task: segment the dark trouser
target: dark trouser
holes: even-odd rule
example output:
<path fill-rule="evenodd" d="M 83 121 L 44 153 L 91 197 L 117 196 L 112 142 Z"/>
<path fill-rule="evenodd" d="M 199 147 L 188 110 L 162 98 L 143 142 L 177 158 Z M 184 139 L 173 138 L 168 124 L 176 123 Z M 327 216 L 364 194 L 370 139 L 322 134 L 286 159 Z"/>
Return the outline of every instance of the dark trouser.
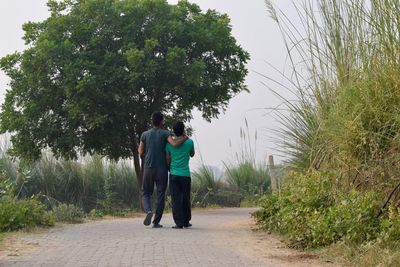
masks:
<path fill-rule="evenodd" d="M 172 201 L 172 206 L 173 218 L 177 226 L 184 226 L 188 224 L 191 219 L 191 204 L 190 200 L 191 186 L 191 177 L 185 177 L 173 175 L 170 175 L 170 189 Z"/>
<path fill-rule="evenodd" d="M 146 213 L 152 211 L 151 200 L 151 196 L 154 189 L 154 185 L 156 185 L 157 195 L 157 206 L 154 219 L 153 220 L 153 224 L 158 224 L 161 220 L 163 213 L 165 205 L 165 194 L 168 182 L 168 172 L 166 169 L 154 168 L 145 168 L 143 175 L 142 198 L 143 207 Z"/>

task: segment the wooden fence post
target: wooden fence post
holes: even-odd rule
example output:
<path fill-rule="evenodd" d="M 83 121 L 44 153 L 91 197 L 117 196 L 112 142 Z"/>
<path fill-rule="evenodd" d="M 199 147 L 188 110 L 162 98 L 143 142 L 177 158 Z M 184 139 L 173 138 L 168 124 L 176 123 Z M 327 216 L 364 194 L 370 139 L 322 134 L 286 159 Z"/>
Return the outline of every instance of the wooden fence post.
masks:
<path fill-rule="evenodd" d="M 271 154 L 269 157 L 269 171 L 271 182 L 271 193 L 276 193 L 277 188 L 276 179 L 275 169 L 273 156 Z"/>

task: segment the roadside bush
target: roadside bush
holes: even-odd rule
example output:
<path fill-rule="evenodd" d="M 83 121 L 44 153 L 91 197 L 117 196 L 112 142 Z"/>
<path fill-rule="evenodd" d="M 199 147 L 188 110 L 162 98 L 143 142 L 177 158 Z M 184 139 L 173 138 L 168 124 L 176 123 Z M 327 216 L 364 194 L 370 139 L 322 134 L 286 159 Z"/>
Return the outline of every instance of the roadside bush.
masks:
<path fill-rule="evenodd" d="M 377 233 L 379 233 L 379 221 L 376 217 L 378 206 L 377 196 L 374 192 L 362 193 L 353 190 L 338 197 L 335 203 L 330 207 L 310 214 L 307 225 L 310 227 L 310 235 L 307 241 L 307 247 L 320 247 L 332 244 L 340 240 L 348 241 L 354 243 L 359 244 L 376 238 Z"/>
<path fill-rule="evenodd" d="M 4 197 L 9 196 L 14 194 L 14 186 L 12 182 L 9 181 L 11 180 L 5 179 L 0 178 L 0 200 Z"/>
<path fill-rule="evenodd" d="M 332 175 L 313 171 L 306 174 L 292 174 L 281 195 L 267 195 L 261 198 L 260 202 L 262 206 L 261 210 L 255 213 L 256 219 L 266 230 L 278 232 L 287 236 L 294 246 L 305 248 L 316 248 L 325 246 L 336 242 L 340 240 L 345 240 L 358 243 L 374 239 L 379 231 L 379 221 L 376 217 L 378 206 L 378 197 L 374 192 L 362 193 L 354 190 L 347 192 L 338 192 L 337 188 L 334 184 Z"/>
<path fill-rule="evenodd" d="M 376 229 L 376 239 L 361 243 L 357 243 L 347 240 L 336 243 L 322 250 L 323 255 L 328 259 L 334 261 L 338 261 L 346 266 L 374 267 L 377 266 L 400 266 L 400 246 L 399 242 L 400 238 L 400 219 L 399 208 L 390 206 L 385 214 L 383 218 L 374 220 L 379 220 L 379 229 Z M 363 227 L 364 222 L 360 222 L 360 227 Z"/>
<path fill-rule="evenodd" d="M 52 214 L 57 222 L 70 223 L 81 223 L 83 222 L 84 214 L 82 210 L 75 206 L 71 204 L 60 204 L 51 211 Z"/>
<path fill-rule="evenodd" d="M 102 211 L 96 209 L 92 209 L 87 215 L 88 218 L 92 220 L 95 220 L 100 219 L 104 217 L 104 215 Z"/>
<path fill-rule="evenodd" d="M 384 218 L 381 223 L 381 232 L 379 235 L 380 240 L 387 242 L 399 241 L 400 239 L 400 208 L 389 207 L 387 218 Z"/>
<path fill-rule="evenodd" d="M 49 226 L 54 225 L 54 219 L 51 214 L 45 211 L 44 205 L 39 202 L 36 198 L 26 199 L 20 200 L 9 196 L 5 196 L 0 201 L 0 232 L 5 231 L 9 231 L 18 230 L 24 228 L 38 226 Z"/>

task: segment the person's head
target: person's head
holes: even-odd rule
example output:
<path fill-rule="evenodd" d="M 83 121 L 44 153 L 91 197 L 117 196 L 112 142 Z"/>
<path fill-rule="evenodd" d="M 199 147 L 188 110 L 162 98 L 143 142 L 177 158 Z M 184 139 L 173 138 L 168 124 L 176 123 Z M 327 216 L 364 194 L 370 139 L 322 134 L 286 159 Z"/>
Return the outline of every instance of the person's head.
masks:
<path fill-rule="evenodd" d="M 155 127 L 161 127 L 163 125 L 164 117 L 162 113 L 158 111 L 159 112 L 154 112 L 152 115 L 152 122 Z"/>
<path fill-rule="evenodd" d="M 181 137 L 184 133 L 185 127 L 183 122 L 179 121 L 178 121 L 174 123 L 173 128 L 174 134 L 179 137 L 180 135 Z"/>

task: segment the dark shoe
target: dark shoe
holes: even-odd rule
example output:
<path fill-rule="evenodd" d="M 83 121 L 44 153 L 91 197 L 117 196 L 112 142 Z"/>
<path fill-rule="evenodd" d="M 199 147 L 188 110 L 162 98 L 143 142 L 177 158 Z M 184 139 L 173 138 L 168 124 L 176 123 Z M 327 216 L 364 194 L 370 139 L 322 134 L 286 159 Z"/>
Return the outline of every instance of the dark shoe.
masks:
<path fill-rule="evenodd" d="M 158 224 L 153 224 L 152 228 L 162 228 L 163 226 L 161 224 L 157 223 Z"/>
<path fill-rule="evenodd" d="M 147 213 L 145 218 L 143 224 L 146 226 L 150 225 L 153 214 L 151 211 Z"/>
<path fill-rule="evenodd" d="M 176 229 L 181 229 L 184 227 L 182 226 L 178 226 L 176 225 L 171 228 Z"/>
<path fill-rule="evenodd" d="M 188 223 L 183 225 L 185 226 L 183 227 L 187 228 L 192 227 L 192 224 L 190 223 Z"/>

